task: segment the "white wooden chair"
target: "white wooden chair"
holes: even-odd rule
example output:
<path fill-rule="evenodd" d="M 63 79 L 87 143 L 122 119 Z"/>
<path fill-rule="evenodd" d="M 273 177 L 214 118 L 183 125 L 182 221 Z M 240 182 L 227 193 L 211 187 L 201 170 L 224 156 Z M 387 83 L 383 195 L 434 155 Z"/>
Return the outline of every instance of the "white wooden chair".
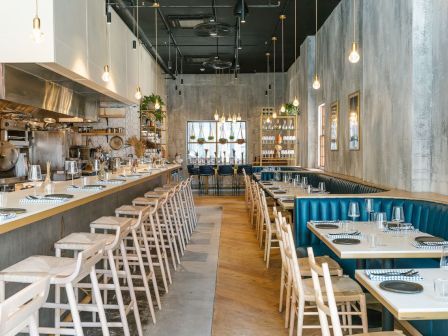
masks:
<path fill-rule="evenodd" d="M 19 332 L 23 332 L 24 328 L 28 327 L 29 334 L 32 336 L 38 336 L 38 312 L 46 300 L 48 295 L 49 287 L 49 277 L 43 277 L 0 303 L 0 335 L 11 336 L 18 334 Z"/>
<path fill-rule="evenodd" d="M 297 335 L 302 336 L 304 329 L 319 329 L 321 326 L 314 324 L 304 324 L 304 316 L 316 316 L 318 313 L 314 305 L 315 297 L 312 279 L 303 279 L 300 270 L 300 266 L 295 249 L 291 226 L 287 224 L 282 224 L 282 236 L 285 243 L 285 254 L 289 263 L 293 281 L 292 283 L 290 317 L 289 321 L 290 325 L 290 335 L 293 335 L 295 320 L 297 315 Z M 340 276 L 336 276 L 331 278 L 336 289 L 336 296 L 338 303 L 341 307 L 340 315 L 347 323 L 343 326 L 351 333 L 353 329 L 361 329 L 367 333 L 367 313 L 365 296 L 360 286 L 353 280 L 348 277 Z M 360 316 L 362 325 L 353 325 L 350 318 L 355 315 Z"/>
<path fill-rule="evenodd" d="M 266 263 L 266 268 L 269 268 L 270 258 L 272 250 L 276 250 L 280 248 L 276 230 L 275 224 L 271 222 L 271 215 L 267 204 L 265 192 L 260 188 L 261 212 L 262 216 L 262 220 L 260 224 L 260 247 L 263 243 L 263 233 L 265 237 L 264 240 L 265 245 L 264 250 L 264 260 Z"/>
<path fill-rule="evenodd" d="M 313 285 L 315 293 L 315 300 L 318 312 L 321 330 L 323 336 L 342 336 L 343 334 L 340 322 L 340 315 L 338 309 L 337 300 L 333 288 L 334 281 L 330 274 L 328 264 L 325 263 L 320 266 L 315 263 L 312 257 L 310 257 L 310 262 Z M 400 336 L 404 335 L 400 332 L 391 331 L 393 332 L 377 332 L 356 334 L 360 336 Z M 319 277 L 323 275 L 323 284 Z M 330 331 L 330 323 L 333 330 L 332 334 Z M 325 289 L 325 292 L 322 291 L 322 285 Z M 308 251 L 311 256 L 313 251 Z M 330 317 L 330 321 L 329 325 L 328 317 Z"/>

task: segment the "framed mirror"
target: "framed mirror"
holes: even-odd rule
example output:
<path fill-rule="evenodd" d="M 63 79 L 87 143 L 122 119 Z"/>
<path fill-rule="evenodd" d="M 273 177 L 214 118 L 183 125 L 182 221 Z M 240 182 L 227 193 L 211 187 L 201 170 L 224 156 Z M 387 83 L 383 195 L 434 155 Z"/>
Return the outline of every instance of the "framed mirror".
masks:
<path fill-rule="evenodd" d="M 349 109 L 348 113 L 349 119 L 349 150 L 360 150 L 360 93 L 358 90 L 357 92 L 350 94 L 348 98 L 348 105 Z"/>
<path fill-rule="evenodd" d="M 338 128 L 339 106 L 339 103 L 340 102 L 336 101 L 330 105 L 330 150 L 333 151 L 337 151 L 338 149 L 338 133 L 339 129 Z"/>

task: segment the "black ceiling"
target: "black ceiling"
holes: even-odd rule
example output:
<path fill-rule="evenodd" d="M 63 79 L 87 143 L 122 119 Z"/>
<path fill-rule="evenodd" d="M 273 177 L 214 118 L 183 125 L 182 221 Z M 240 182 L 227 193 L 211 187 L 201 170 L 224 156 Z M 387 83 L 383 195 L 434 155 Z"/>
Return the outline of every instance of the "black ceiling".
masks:
<path fill-rule="evenodd" d="M 286 15 L 284 30 L 285 34 L 285 71 L 294 62 L 294 0 L 277 1 L 273 0 L 245 0 L 250 10 L 245 22 L 241 24 L 241 34 L 242 48 L 239 52 L 240 73 L 266 72 L 266 52 L 272 52 L 271 41 L 271 36 L 277 36 L 277 59 L 276 70 L 281 72 L 281 27 L 279 17 L 282 13 Z M 158 20 L 158 52 L 166 65 L 172 64 L 172 72 L 175 72 L 175 47 L 171 39 L 171 62 L 169 62 L 168 33 L 165 22 L 169 27 L 179 50 L 183 57 L 183 73 L 201 73 L 201 59 L 216 56 L 216 38 L 208 37 L 199 37 L 194 34 L 193 29 L 173 28 L 171 22 L 173 17 L 182 16 L 201 16 L 205 18 L 213 16 L 212 5 L 212 0 L 160 0 Z M 315 0 L 297 0 L 297 56 L 299 56 L 299 47 L 307 36 L 315 34 Z M 155 33 L 153 1 L 139 1 L 139 19 L 141 27 L 155 48 Z M 233 13 L 233 8 L 237 0 L 215 0 L 215 6 L 217 21 L 235 26 L 236 18 Z M 235 33 L 218 39 L 220 59 L 234 61 L 235 43 Z M 318 28 L 327 19 L 340 0 L 318 0 Z M 128 25 L 132 25 L 123 13 L 128 10 L 135 15 L 137 0 L 122 0 L 121 5 L 125 4 L 126 8 L 116 6 L 119 2 L 109 1 Z M 178 61 L 178 69 L 180 73 L 180 55 Z M 204 73 L 215 72 L 211 68 Z"/>

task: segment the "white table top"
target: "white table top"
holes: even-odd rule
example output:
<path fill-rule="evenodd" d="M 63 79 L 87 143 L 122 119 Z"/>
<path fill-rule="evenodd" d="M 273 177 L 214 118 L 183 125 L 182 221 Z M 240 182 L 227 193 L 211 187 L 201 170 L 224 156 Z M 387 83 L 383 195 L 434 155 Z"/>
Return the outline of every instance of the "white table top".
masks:
<path fill-rule="evenodd" d="M 423 293 L 413 294 L 406 294 L 394 293 L 384 290 L 379 287 L 380 281 L 372 281 L 366 276 L 363 270 L 356 270 L 355 276 L 359 283 L 363 286 L 384 306 L 399 320 L 417 320 L 440 319 L 448 319 L 448 302 L 437 298 L 434 291 L 434 280 L 439 278 L 444 279 L 448 279 L 448 271 L 439 268 L 435 269 L 417 269 L 424 280 L 418 281 L 424 288 Z"/>
<path fill-rule="evenodd" d="M 426 249 L 414 247 L 411 243 L 418 236 L 431 236 L 430 234 L 419 232 L 408 232 L 399 236 L 395 233 L 387 233 L 380 230 L 374 222 L 355 222 L 352 229 L 360 231 L 364 235 L 360 239 L 362 243 L 355 245 L 342 245 L 334 244 L 327 234 L 332 233 L 342 233 L 342 229 L 317 229 L 312 222 L 308 222 L 307 227 L 335 253 L 340 259 L 386 259 L 409 258 L 439 258 L 441 254 L 441 249 Z M 370 247 L 367 237 L 370 234 L 374 234 L 379 241 L 376 247 Z"/>
<path fill-rule="evenodd" d="M 126 179 L 123 183 L 117 184 L 104 184 L 105 188 L 101 190 L 77 191 L 68 191 L 67 188 L 72 184 L 71 180 L 54 182 L 55 186 L 54 193 L 67 194 L 72 194 L 74 197 L 65 202 L 53 204 L 45 203 L 39 203 L 23 204 L 19 201 L 29 195 L 34 195 L 34 189 L 30 189 L 22 190 L 6 193 L 7 201 L 2 207 L 7 208 L 21 208 L 26 209 L 25 213 L 19 214 L 14 218 L 0 221 L 0 234 L 7 232 L 39 220 L 50 217 L 56 214 L 89 202 L 107 195 L 130 187 L 161 175 L 162 174 L 180 167 L 181 166 L 172 164 L 163 168 L 153 169 L 149 172 L 144 172 L 144 168 L 138 173 L 143 176 L 125 178 L 111 174 L 110 178 Z M 89 184 L 97 184 L 98 180 L 96 176 L 87 177 Z M 74 184 L 80 186 L 82 182 L 80 179 L 75 179 Z M 37 194 L 45 194 L 42 190 Z"/>

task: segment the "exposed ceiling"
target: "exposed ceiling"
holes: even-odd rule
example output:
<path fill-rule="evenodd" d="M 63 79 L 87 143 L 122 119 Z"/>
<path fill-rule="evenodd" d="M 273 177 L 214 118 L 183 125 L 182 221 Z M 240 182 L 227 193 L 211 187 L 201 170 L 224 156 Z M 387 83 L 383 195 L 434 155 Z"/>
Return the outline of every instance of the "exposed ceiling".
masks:
<path fill-rule="evenodd" d="M 220 60 L 234 62 L 237 20 L 234 14 L 234 6 L 238 0 L 160 0 L 158 20 L 158 52 L 166 66 L 175 72 L 176 45 L 178 49 L 178 71 L 181 72 L 181 54 L 183 61 L 183 73 L 214 73 L 214 70 L 208 67 L 202 72 L 202 62 L 216 55 L 218 42 Z M 266 72 L 266 52 L 272 52 L 271 37 L 277 36 L 277 54 L 276 71 L 281 71 L 281 27 L 279 18 L 281 14 L 286 14 L 286 19 L 284 24 L 285 40 L 285 71 L 294 62 L 294 0 L 277 1 L 273 0 L 245 0 L 249 10 L 245 23 L 241 23 L 241 42 L 242 48 L 239 52 L 240 73 Z M 299 47 L 306 37 L 315 33 L 315 0 L 297 0 L 297 56 L 299 56 Z M 202 22 L 207 22 L 215 15 L 211 6 L 215 3 L 215 13 L 217 22 L 228 24 L 232 30 L 228 36 L 218 38 L 197 36 L 194 32 L 193 27 Z M 155 33 L 153 1 L 139 1 L 139 22 L 143 32 L 155 48 Z M 131 22 L 124 12 L 129 10 L 135 17 L 137 0 L 123 0 L 119 1 L 109 0 L 115 9 L 128 25 L 134 30 Z M 318 0 L 318 28 L 319 28 L 341 0 Z M 169 38 L 170 31 L 173 38 Z"/>

